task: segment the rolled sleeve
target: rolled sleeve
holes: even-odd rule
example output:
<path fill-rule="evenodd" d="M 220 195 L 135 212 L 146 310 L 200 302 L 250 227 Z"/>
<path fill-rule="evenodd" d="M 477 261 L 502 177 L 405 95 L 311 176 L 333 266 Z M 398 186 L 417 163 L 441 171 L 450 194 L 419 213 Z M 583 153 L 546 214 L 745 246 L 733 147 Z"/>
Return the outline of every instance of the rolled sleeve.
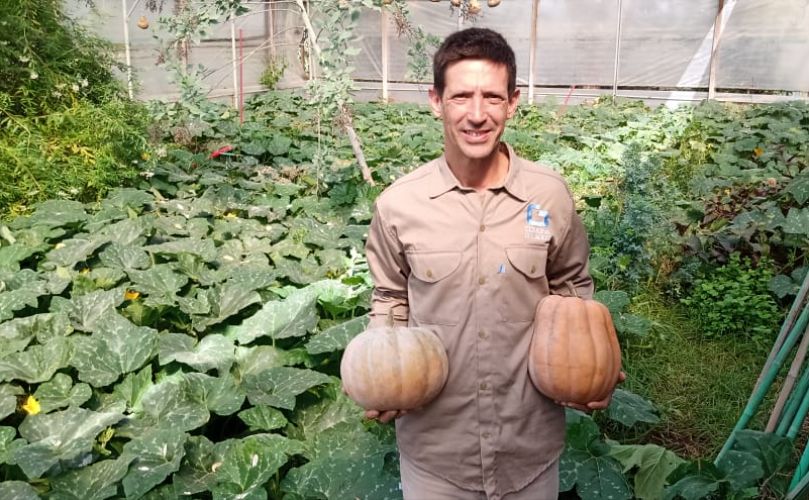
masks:
<path fill-rule="evenodd" d="M 574 289 L 577 296 L 588 299 L 593 298 L 594 286 L 589 270 L 589 256 L 590 250 L 589 243 L 585 228 L 574 207 L 572 208 L 571 217 L 568 229 L 559 245 L 555 248 L 548 261 L 547 274 L 551 293 L 561 295 L 573 295 L 570 286 Z"/>
<path fill-rule="evenodd" d="M 409 273 L 401 244 L 394 231 L 385 220 L 377 202 L 366 243 L 366 254 L 370 271 L 375 286 L 372 295 L 369 327 L 381 326 L 387 323 L 388 317 L 392 312 L 395 326 L 407 326 L 409 313 L 407 293 L 407 277 Z"/>

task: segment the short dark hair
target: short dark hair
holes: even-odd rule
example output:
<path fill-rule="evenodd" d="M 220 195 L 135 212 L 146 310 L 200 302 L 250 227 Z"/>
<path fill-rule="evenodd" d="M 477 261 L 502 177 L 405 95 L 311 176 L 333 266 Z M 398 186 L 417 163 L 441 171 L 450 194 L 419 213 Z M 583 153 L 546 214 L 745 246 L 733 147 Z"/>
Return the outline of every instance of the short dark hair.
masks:
<path fill-rule="evenodd" d="M 481 59 L 504 65 L 508 73 L 508 90 L 509 96 L 513 94 L 516 88 L 516 64 L 514 52 L 503 36 L 491 29 L 474 27 L 458 31 L 448 36 L 433 56 L 433 69 L 434 87 L 438 94 L 442 96 L 445 86 L 445 77 L 447 68 L 452 64 L 459 61 L 469 59 Z"/>

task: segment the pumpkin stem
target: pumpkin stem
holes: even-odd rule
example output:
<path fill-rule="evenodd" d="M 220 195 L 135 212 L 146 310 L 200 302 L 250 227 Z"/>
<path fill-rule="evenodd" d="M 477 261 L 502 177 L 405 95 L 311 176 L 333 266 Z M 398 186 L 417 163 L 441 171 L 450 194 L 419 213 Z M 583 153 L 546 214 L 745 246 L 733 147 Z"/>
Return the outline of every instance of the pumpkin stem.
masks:
<path fill-rule="evenodd" d="M 569 291 L 573 297 L 579 298 L 579 296 L 575 288 L 569 280 L 568 279 L 565 283 Z"/>

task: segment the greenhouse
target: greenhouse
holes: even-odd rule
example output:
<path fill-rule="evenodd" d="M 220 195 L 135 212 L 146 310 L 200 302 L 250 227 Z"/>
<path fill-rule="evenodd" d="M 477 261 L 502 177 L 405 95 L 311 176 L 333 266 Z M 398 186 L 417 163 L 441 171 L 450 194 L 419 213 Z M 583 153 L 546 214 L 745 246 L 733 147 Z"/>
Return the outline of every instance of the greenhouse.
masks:
<path fill-rule="evenodd" d="M 544 498 L 577 499 L 809 499 L 809 0 L 1 0 L 0 10 L 0 376 L 0 499 L 147 499 L 408 500 Z"/>

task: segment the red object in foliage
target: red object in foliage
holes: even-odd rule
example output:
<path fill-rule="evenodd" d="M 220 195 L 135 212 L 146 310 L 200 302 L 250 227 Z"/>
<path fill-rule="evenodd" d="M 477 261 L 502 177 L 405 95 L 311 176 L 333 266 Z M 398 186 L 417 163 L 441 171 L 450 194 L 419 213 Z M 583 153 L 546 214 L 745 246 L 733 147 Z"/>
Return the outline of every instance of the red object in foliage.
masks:
<path fill-rule="evenodd" d="M 209 157 L 210 159 L 214 159 L 225 153 L 226 153 L 234 149 L 232 145 L 227 145 L 225 146 L 220 148 L 212 152 Z"/>

